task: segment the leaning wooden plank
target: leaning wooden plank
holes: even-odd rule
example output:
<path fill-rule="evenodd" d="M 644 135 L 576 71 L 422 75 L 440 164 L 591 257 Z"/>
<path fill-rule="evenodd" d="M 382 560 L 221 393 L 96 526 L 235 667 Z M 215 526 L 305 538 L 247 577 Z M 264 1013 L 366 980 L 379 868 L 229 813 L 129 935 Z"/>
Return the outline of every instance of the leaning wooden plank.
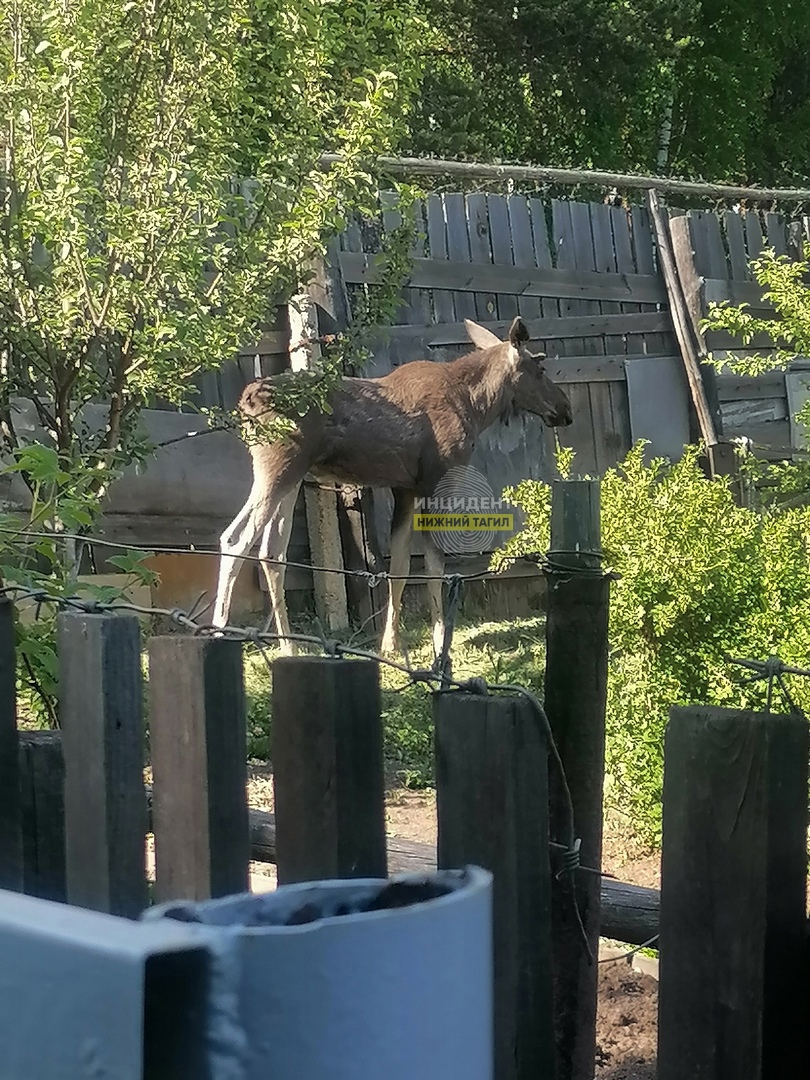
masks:
<path fill-rule="evenodd" d="M 665 282 L 669 302 L 694 405 L 697 413 L 702 438 L 708 448 L 718 442 L 714 421 L 706 397 L 700 371 L 696 345 L 693 339 L 686 302 L 680 286 L 667 223 L 662 212 L 656 192 L 650 189 L 647 196 L 649 208 L 655 232 L 661 266 Z"/>
<path fill-rule="evenodd" d="M 724 275 L 728 274 L 717 217 L 712 215 L 701 218 L 702 231 L 696 232 L 691 218 L 687 215 L 669 217 L 669 236 L 678 283 L 686 305 L 686 309 L 691 331 L 690 340 L 696 351 L 699 375 L 704 389 L 706 400 L 718 437 L 722 435 L 723 426 L 717 393 L 715 369 L 704 362 L 707 356 L 707 348 L 701 324 L 704 313 L 701 301 L 701 283 L 697 253 L 694 246 L 698 242 L 704 245 L 704 265 L 715 265 Z"/>

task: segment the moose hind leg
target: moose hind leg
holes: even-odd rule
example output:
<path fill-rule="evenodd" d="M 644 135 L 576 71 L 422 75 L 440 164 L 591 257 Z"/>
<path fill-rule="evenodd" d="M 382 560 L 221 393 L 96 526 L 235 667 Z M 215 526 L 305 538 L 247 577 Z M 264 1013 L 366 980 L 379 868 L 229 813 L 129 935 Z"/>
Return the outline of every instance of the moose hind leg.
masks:
<path fill-rule="evenodd" d="M 445 628 L 443 602 L 443 585 L 445 562 L 445 557 L 444 553 L 435 542 L 430 533 L 426 533 L 425 570 L 428 577 L 427 586 L 432 632 L 434 658 L 440 657 L 443 646 Z"/>
<path fill-rule="evenodd" d="M 399 635 L 402 595 L 410 569 L 411 547 L 413 524 L 414 502 L 412 493 L 400 490 L 394 491 L 394 507 L 391 532 L 389 574 L 390 573 L 387 611 L 381 649 L 383 654 L 396 653 L 399 649 Z"/>
<path fill-rule="evenodd" d="M 220 542 L 220 555 L 216 596 L 212 622 L 215 627 L 222 627 L 227 624 L 232 601 L 233 591 L 245 556 L 249 554 L 260 534 L 271 511 L 266 500 L 256 501 L 252 495 L 241 511 L 222 535 Z"/>
<path fill-rule="evenodd" d="M 283 655 L 294 655 L 297 651 L 295 644 L 288 639 L 291 632 L 285 595 L 286 564 L 284 563 L 290 540 L 295 506 L 300 484 L 296 484 L 294 488 L 282 497 L 272 518 L 265 528 L 259 551 L 262 569 L 266 580 L 277 632 L 280 638 L 280 650 Z"/>

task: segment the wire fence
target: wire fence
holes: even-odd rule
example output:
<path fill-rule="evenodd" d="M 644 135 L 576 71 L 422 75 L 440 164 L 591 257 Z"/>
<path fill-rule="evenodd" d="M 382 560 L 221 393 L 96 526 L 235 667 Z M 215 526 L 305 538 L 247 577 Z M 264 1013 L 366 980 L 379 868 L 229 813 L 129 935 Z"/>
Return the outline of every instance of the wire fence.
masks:
<path fill-rule="evenodd" d="M 149 607 L 123 599 L 106 600 L 77 596 L 54 595 L 45 589 L 12 584 L 0 586 L 0 597 L 15 601 L 28 600 L 35 603 L 37 618 L 43 606 L 53 605 L 60 609 L 88 614 L 108 614 L 127 613 L 150 617 L 163 617 L 192 635 L 226 638 L 251 644 L 257 647 L 269 669 L 272 665 L 266 651 L 268 646 L 287 643 L 317 649 L 325 655 L 370 660 L 404 674 L 410 685 L 423 684 L 435 689 L 452 690 L 478 695 L 497 693 L 519 695 L 528 701 L 545 739 L 559 777 L 566 808 L 565 843 L 552 842 L 550 846 L 559 854 L 561 866 L 554 878 L 559 881 L 566 876 L 572 883 L 575 872 L 611 877 L 597 868 L 582 865 L 580 861 L 580 840 L 576 833 L 574 809 L 562 760 L 545 710 L 534 692 L 518 684 L 490 682 L 480 676 L 461 680 L 450 676 L 447 663 L 462 582 L 451 577 L 451 598 L 442 653 L 432 668 L 412 667 L 410 663 L 322 635 L 297 633 L 279 634 L 263 628 L 231 624 L 216 626 L 201 620 L 200 611 L 206 594 L 202 594 L 190 609 Z M 574 889 L 570 893 L 584 948 L 591 963 L 593 958 Z"/>

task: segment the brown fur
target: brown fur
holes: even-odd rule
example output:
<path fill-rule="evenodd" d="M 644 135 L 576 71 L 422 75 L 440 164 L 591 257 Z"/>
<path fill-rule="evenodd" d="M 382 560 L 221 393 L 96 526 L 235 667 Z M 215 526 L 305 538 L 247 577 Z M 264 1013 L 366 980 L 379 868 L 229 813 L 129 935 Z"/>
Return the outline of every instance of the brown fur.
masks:
<path fill-rule="evenodd" d="M 540 357 L 527 352 L 528 331 L 519 317 L 513 323 L 506 342 L 473 323 L 466 324 L 472 340 L 484 346 L 448 364 L 414 360 L 381 378 L 346 378 L 330 397 L 330 413 L 313 409 L 303 417 L 294 433 L 281 440 L 252 446 L 254 486 L 249 503 L 223 537 L 223 556 L 232 544 L 237 523 L 254 516 L 262 529 L 285 493 L 295 490 L 308 472 L 321 482 L 391 489 L 400 508 L 415 497 L 432 495 L 440 479 L 452 468 L 469 463 L 477 438 L 489 427 L 518 413 L 538 414 L 549 427 L 571 423 L 571 406 L 566 394 L 547 377 Z M 238 406 L 246 416 L 271 418 L 274 392 L 290 376 L 285 374 L 258 380 L 245 387 Z M 221 573 L 215 622 L 222 626 L 227 615 L 227 590 Z M 395 616 L 389 607 L 389 627 L 398 620 L 398 596 Z"/>

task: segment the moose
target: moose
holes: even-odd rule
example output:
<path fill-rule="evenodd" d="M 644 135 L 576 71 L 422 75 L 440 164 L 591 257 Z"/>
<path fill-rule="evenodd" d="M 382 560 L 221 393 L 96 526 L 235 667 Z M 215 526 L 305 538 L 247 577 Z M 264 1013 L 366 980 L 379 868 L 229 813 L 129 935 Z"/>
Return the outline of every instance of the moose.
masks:
<path fill-rule="evenodd" d="M 259 552 L 283 652 L 295 651 L 284 638 L 291 633 L 284 594 L 285 560 L 291 532 L 294 506 L 301 483 L 308 474 L 320 483 L 391 489 L 394 503 L 390 545 L 389 590 L 382 646 L 384 654 L 398 651 L 402 592 L 409 572 L 415 500 L 430 497 L 450 470 L 468 464 L 478 437 L 491 426 L 519 414 L 534 414 L 551 428 L 572 423 L 571 403 L 563 390 L 548 377 L 543 362 L 546 356 L 528 351 L 529 331 L 520 316 L 514 318 L 505 341 L 470 319 L 464 322 L 475 351 L 448 363 L 414 360 L 379 378 L 346 377 L 329 395 L 330 412 L 311 407 L 291 434 L 250 446 L 254 481 L 246 504 L 221 537 L 219 574 L 213 621 L 216 627 L 226 626 L 235 583 L 243 560 L 260 537 Z M 444 553 L 427 532 L 425 562 L 435 652 L 438 656 L 444 633 L 442 599 Z M 237 407 L 246 418 L 273 418 L 274 391 L 285 374 L 256 379 L 245 387 Z"/>

